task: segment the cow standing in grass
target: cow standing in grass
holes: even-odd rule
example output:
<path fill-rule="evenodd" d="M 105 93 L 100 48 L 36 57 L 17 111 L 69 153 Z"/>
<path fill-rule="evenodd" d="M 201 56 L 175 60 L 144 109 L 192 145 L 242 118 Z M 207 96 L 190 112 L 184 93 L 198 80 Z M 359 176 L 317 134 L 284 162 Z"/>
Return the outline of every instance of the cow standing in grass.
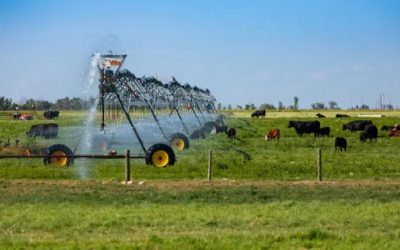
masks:
<path fill-rule="evenodd" d="M 364 131 L 367 124 L 368 125 L 372 125 L 372 121 L 370 120 L 357 120 L 353 121 L 343 125 L 342 128 L 342 130 L 347 130 L 347 129 L 351 131 L 351 132 L 358 131 Z"/>
<path fill-rule="evenodd" d="M 305 133 L 314 133 L 314 135 L 316 138 L 320 128 L 320 122 L 318 121 L 289 121 L 288 128 L 292 128 L 293 127 L 298 135 L 302 136 Z"/>
<path fill-rule="evenodd" d="M 258 117 L 264 118 L 266 114 L 266 110 L 257 110 L 251 114 L 251 117 L 254 118 L 260 118 Z"/>
<path fill-rule="evenodd" d="M 228 138 L 233 139 L 237 138 L 236 137 L 236 129 L 234 128 L 229 128 L 227 132 L 227 134 Z"/>
<path fill-rule="evenodd" d="M 278 128 L 274 128 L 270 130 L 269 130 L 267 134 L 265 136 L 265 140 L 272 140 L 277 139 L 279 142 L 280 136 L 280 130 Z"/>
<path fill-rule="evenodd" d="M 346 153 L 347 147 L 347 140 L 344 138 L 340 137 L 336 137 L 335 140 L 335 151 L 336 153 L 338 149 L 340 149 L 341 153 L 343 149 Z"/>
<path fill-rule="evenodd" d="M 362 142 L 366 142 L 367 139 L 369 139 L 371 143 L 372 142 L 372 138 L 373 140 L 374 138 L 376 143 L 378 135 L 378 130 L 376 126 L 372 125 L 367 125 L 364 130 L 364 131 L 360 133 L 360 141 Z"/>
<path fill-rule="evenodd" d="M 43 115 L 47 120 L 54 119 L 59 117 L 59 111 L 45 111 L 43 114 Z"/>
<path fill-rule="evenodd" d="M 320 128 L 318 133 L 318 137 L 326 137 L 324 136 L 329 137 L 330 135 L 330 127 L 322 127 L 324 128 Z"/>
<path fill-rule="evenodd" d="M 221 125 L 216 125 L 215 128 L 215 132 L 216 134 L 221 133 L 227 133 L 228 129 L 229 128 L 225 125 L 219 126 Z"/>
<path fill-rule="evenodd" d="M 40 124 L 32 125 L 29 131 L 27 132 L 26 133 L 28 137 L 33 137 L 35 140 L 36 136 L 40 136 L 46 139 L 55 138 L 57 137 L 58 133 L 58 125 L 53 123 L 48 123 L 50 124 Z"/>

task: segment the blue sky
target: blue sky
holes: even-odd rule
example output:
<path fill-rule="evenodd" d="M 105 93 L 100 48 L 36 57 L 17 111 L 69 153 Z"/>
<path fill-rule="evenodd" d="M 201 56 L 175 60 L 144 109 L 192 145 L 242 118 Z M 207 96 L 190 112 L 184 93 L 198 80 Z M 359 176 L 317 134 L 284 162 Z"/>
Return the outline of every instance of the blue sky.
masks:
<path fill-rule="evenodd" d="M 385 100 L 396 106 L 400 105 L 399 85 L 400 79 L 400 1 L 378 0 L 373 1 L 365 0 L 296 0 L 234 1 L 230 0 L 166 1 L 72 1 L 61 0 L 55 1 L 4 1 L 0 2 L 0 45 L 3 63 L 0 69 L 0 96 L 12 97 L 16 102 L 22 97 L 54 100 L 66 96 L 82 96 L 90 57 L 95 52 L 105 53 L 110 49 L 117 53 L 128 53 L 125 67 L 137 75 L 153 75 L 164 81 L 168 81 L 172 75 L 180 81 L 210 89 L 219 101 L 226 105 L 271 103 L 277 106 L 280 100 L 285 105 L 292 105 L 294 96 L 298 96 L 300 107 L 309 108 L 312 103 L 334 100 L 343 108 L 363 103 L 375 107 L 380 93 L 385 94 Z"/>

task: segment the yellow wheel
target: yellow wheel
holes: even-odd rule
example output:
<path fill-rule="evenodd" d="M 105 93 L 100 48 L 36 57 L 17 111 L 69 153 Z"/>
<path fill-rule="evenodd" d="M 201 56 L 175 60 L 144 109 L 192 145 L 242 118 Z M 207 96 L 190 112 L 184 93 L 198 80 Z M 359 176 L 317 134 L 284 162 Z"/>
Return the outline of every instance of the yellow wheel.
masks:
<path fill-rule="evenodd" d="M 171 147 L 180 151 L 185 149 L 189 148 L 189 140 L 186 135 L 185 135 L 181 133 L 175 133 L 170 136 L 170 143 Z"/>
<path fill-rule="evenodd" d="M 56 144 L 51 146 L 47 149 L 47 156 L 44 160 L 44 164 L 47 165 L 59 167 L 67 167 L 73 163 L 73 157 L 69 157 L 69 156 L 73 156 L 73 152 L 67 146 L 60 144 Z"/>
<path fill-rule="evenodd" d="M 152 146 L 147 150 L 145 158 L 146 164 L 151 165 L 162 168 L 166 167 L 169 165 L 174 165 L 175 161 L 175 155 L 171 147 L 165 144 L 159 143 L 161 144 L 156 144 Z"/>
<path fill-rule="evenodd" d="M 51 154 L 50 163 L 51 165 L 59 167 L 63 167 L 67 166 L 68 157 L 67 159 L 66 154 L 66 153 L 62 151 L 56 151 Z"/>
<path fill-rule="evenodd" d="M 171 145 L 173 147 L 179 150 L 183 150 L 185 147 L 185 143 L 183 139 L 179 138 L 176 138 L 172 140 Z"/>
<path fill-rule="evenodd" d="M 154 166 L 155 165 L 157 167 L 165 167 L 167 166 L 169 162 L 169 158 L 168 153 L 163 150 L 159 150 L 155 152 L 154 152 L 152 156 L 152 161 Z"/>

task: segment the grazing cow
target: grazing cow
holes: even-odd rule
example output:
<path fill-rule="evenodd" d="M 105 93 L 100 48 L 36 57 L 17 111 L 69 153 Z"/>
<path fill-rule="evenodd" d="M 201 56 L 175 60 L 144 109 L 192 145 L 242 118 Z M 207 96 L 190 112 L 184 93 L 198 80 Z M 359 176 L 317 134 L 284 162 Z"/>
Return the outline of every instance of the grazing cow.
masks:
<path fill-rule="evenodd" d="M 43 115 L 47 120 L 57 118 L 59 117 L 59 111 L 45 111 L 43 114 Z"/>
<path fill-rule="evenodd" d="M 225 125 L 221 125 L 223 126 L 216 125 L 215 128 L 215 132 L 216 134 L 221 133 L 227 133 L 228 127 Z"/>
<path fill-rule="evenodd" d="M 227 134 L 228 138 L 233 139 L 237 138 L 236 137 L 236 132 L 235 128 L 229 128 L 227 132 Z"/>
<path fill-rule="evenodd" d="M 326 116 L 320 113 L 318 113 L 315 115 L 319 118 L 326 118 Z"/>
<path fill-rule="evenodd" d="M 198 129 L 196 130 L 190 135 L 190 139 L 194 139 L 192 140 L 199 139 L 205 139 L 205 135 L 202 129 Z"/>
<path fill-rule="evenodd" d="M 381 131 L 389 131 L 395 128 L 395 126 L 384 125 L 381 127 Z"/>
<path fill-rule="evenodd" d="M 364 131 L 367 124 L 368 125 L 372 125 L 372 121 L 370 120 L 357 120 L 353 121 L 343 125 L 342 130 L 344 130 L 348 129 L 352 132 L 357 131 Z"/>
<path fill-rule="evenodd" d="M 340 137 L 336 137 L 335 140 L 335 151 L 336 153 L 339 148 L 342 153 L 343 148 L 346 153 L 347 148 L 347 140 L 344 138 Z"/>
<path fill-rule="evenodd" d="M 336 114 L 336 118 L 346 118 L 350 116 L 346 114 Z"/>
<path fill-rule="evenodd" d="M 202 130 L 204 134 L 210 134 L 213 129 L 215 129 L 216 125 L 216 123 L 212 121 L 208 121 L 210 122 L 207 122 L 203 125 Z"/>
<path fill-rule="evenodd" d="M 280 130 L 278 128 L 274 128 L 270 130 L 269 130 L 267 134 L 265 136 L 265 140 L 272 140 L 276 138 L 279 142 L 280 136 Z"/>
<path fill-rule="evenodd" d="M 373 125 L 368 125 L 366 126 L 364 131 L 360 133 L 360 141 L 362 142 L 366 142 L 367 139 L 369 139 L 371 143 L 372 139 L 376 139 L 374 140 L 377 141 L 378 131 L 377 127 Z"/>
<path fill-rule="evenodd" d="M 319 131 L 320 127 L 320 122 L 318 121 L 295 121 L 289 121 L 288 128 L 295 128 L 297 134 L 301 136 L 305 133 L 314 133 L 315 138 L 316 137 Z"/>
<path fill-rule="evenodd" d="M 389 131 L 389 137 L 400 137 L 400 130 L 393 129 Z"/>
<path fill-rule="evenodd" d="M 257 110 L 251 114 L 251 117 L 254 118 L 259 118 L 261 115 L 261 118 L 264 118 L 266 114 L 266 110 Z"/>
<path fill-rule="evenodd" d="M 326 137 L 324 136 L 329 137 L 330 135 L 330 127 L 322 127 L 324 128 L 320 128 L 318 132 L 318 135 L 316 136 L 321 137 Z"/>
<path fill-rule="evenodd" d="M 48 123 L 50 124 L 42 124 L 32 125 L 29 131 L 27 132 L 26 133 L 28 137 L 31 137 L 36 138 L 36 136 L 40 136 L 46 139 L 52 138 L 56 138 L 58 134 L 58 125 L 53 123 Z"/>

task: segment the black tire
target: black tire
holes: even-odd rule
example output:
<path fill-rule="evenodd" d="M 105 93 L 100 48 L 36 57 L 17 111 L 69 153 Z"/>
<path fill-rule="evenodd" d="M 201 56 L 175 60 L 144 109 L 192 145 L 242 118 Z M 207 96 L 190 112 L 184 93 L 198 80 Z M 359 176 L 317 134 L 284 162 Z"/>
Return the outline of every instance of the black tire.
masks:
<path fill-rule="evenodd" d="M 175 154 L 172 148 L 166 144 L 160 143 L 159 144 L 155 144 L 150 147 L 146 152 L 145 161 L 147 165 L 151 165 L 159 167 L 166 167 L 170 165 L 174 165 L 176 160 Z M 159 154 L 159 157 L 156 155 Z"/>
<path fill-rule="evenodd" d="M 189 148 L 190 144 L 188 137 L 184 134 L 180 133 L 175 133 L 170 136 L 170 143 L 171 147 L 175 148 L 179 150 L 183 150 Z"/>
<path fill-rule="evenodd" d="M 50 146 L 46 151 L 47 156 L 60 155 L 60 157 L 59 158 L 49 157 L 44 158 L 44 165 L 53 165 L 63 167 L 67 167 L 73 164 L 73 158 L 71 157 L 66 157 L 68 156 L 72 156 L 73 154 L 72 150 L 68 147 L 66 145 L 60 144 L 57 144 Z"/>

